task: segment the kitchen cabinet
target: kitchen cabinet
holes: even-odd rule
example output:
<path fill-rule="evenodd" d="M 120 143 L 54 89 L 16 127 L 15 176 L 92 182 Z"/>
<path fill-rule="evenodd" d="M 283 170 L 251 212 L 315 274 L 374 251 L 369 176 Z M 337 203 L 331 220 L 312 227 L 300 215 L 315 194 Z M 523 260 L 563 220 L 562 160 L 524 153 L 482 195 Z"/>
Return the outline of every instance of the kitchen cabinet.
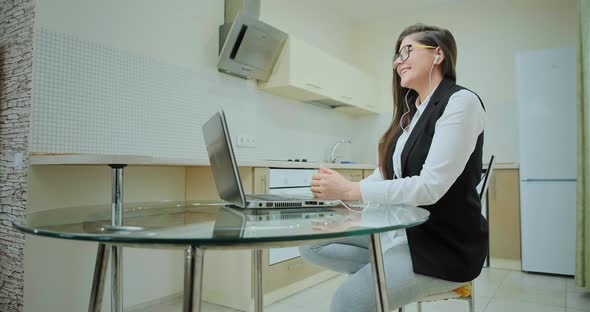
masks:
<path fill-rule="evenodd" d="M 364 169 L 363 172 L 363 179 L 366 178 L 371 175 L 374 171 L 374 169 L 372 170 Z"/>
<path fill-rule="evenodd" d="M 339 172 L 343 177 L 350 181 L 354 182 L 358 182 L 362 180 L 363 178 L 363 170 L 345 169 L 335 169 L 335 171 Z"/>
<path fill-rule="evenodd" d="M 319 105 L 349 114 L 358 115 L 378 113 L 376 81 L 370 75 L 341 60 L 328 54 L 322 50 L 292 36 L 289 36 L 272 74 L 268 81 L 258 83 L 258 88 L 262 90 L 273 94 Z"/>
<path fill-rule="evenodd" d="M 519 169 L 500 169 L 496 168 L 493 173 L 488 190 L 490 254 L 490 266 L 495 267 L 520 270 L 521 255 L 520 216 L 519 173 Z"/>

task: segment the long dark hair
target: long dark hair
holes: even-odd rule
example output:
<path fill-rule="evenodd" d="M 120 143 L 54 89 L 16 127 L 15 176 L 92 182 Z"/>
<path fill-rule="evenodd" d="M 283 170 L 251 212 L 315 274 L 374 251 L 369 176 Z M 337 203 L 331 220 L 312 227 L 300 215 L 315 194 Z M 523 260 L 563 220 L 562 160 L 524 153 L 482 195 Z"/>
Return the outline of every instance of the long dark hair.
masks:
<path fill-rule="evenodd" d="M 416 108 L 414 104 L 419 94 L 414 90 L 402 87 L 400 83 L 400 78 L 394 69 L 392 83 L 393 103 L 394 107 L 392 121 L 388 129 L 381 138 L 378 149 L 380 169 L 383 176 L 387 179 L 394 179 L 387 173 L 387 162 L 390 161 L 392 145 L 394 140 L 400 132 L 400 124 L 407 126 L 416 112 Z M 439 47 L 445 56 L 441 64 L 442 77 L 456 81 L 456 74 L 455 70 L 457 54 L 456 44 L 453 36 L 448 30 L 439 27 L 421 24 L 415 24 L 404 29 L 399 36 L 395 46 L 395 52 L 399 51 L 401 43 L 407 35 L 417 34 L 414 39 L 421 44 Z M 405 116 L 403 122 L 401 118 L 404 111 L 406 93 L 408 93 L 407 97 L 410 109 L 410 113 Z"/>

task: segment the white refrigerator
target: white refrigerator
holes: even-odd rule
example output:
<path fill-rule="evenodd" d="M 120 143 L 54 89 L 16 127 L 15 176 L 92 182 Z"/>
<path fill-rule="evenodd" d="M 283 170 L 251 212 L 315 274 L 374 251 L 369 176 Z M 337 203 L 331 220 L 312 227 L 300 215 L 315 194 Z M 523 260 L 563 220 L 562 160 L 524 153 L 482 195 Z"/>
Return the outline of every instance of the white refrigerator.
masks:
<path fill-rule="evenodd" d="M 572 47 L 565 47 L 522 52 L 515 56 L 519 133 L 521 230 L 522 264 L 523 271 L 570 275 L 574 275 L 575 263 L 576 195 L 577 132 L 576 119 L 577 88 L 576 83 L 576 49 Z"/>

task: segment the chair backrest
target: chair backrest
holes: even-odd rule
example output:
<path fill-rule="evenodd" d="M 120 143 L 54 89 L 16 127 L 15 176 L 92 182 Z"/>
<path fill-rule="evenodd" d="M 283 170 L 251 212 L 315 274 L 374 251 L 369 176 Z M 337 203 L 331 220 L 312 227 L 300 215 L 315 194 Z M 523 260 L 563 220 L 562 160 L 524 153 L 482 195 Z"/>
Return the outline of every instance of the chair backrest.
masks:
<path fill-rule="evenodd" d="M 493 171 L 495 163 L 495 157 L 496 156 L 492 155 L 489 162 L 488 166 L 485 170 L 484 172 L 481 180 L 477 187 L 479 190 L 479 194 L 480 200 L 483 200 L 483 198 L 486 194 Z"/>

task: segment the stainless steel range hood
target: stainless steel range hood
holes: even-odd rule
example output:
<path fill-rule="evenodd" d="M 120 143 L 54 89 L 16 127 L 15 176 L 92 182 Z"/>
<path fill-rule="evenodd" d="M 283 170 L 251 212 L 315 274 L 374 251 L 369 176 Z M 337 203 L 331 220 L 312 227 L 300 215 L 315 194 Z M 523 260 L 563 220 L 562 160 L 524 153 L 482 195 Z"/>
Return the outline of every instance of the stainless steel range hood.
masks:
<path fill-rule="evenodd" d="M 260 0 L 225 0 L 225 24 L 220 26 L 220 53 L 217 66 L 219 71 L 247 79 L 268 80 L 280 53 L 287 39 L 287 34 L 259 20 L 260 6 Z"/>

